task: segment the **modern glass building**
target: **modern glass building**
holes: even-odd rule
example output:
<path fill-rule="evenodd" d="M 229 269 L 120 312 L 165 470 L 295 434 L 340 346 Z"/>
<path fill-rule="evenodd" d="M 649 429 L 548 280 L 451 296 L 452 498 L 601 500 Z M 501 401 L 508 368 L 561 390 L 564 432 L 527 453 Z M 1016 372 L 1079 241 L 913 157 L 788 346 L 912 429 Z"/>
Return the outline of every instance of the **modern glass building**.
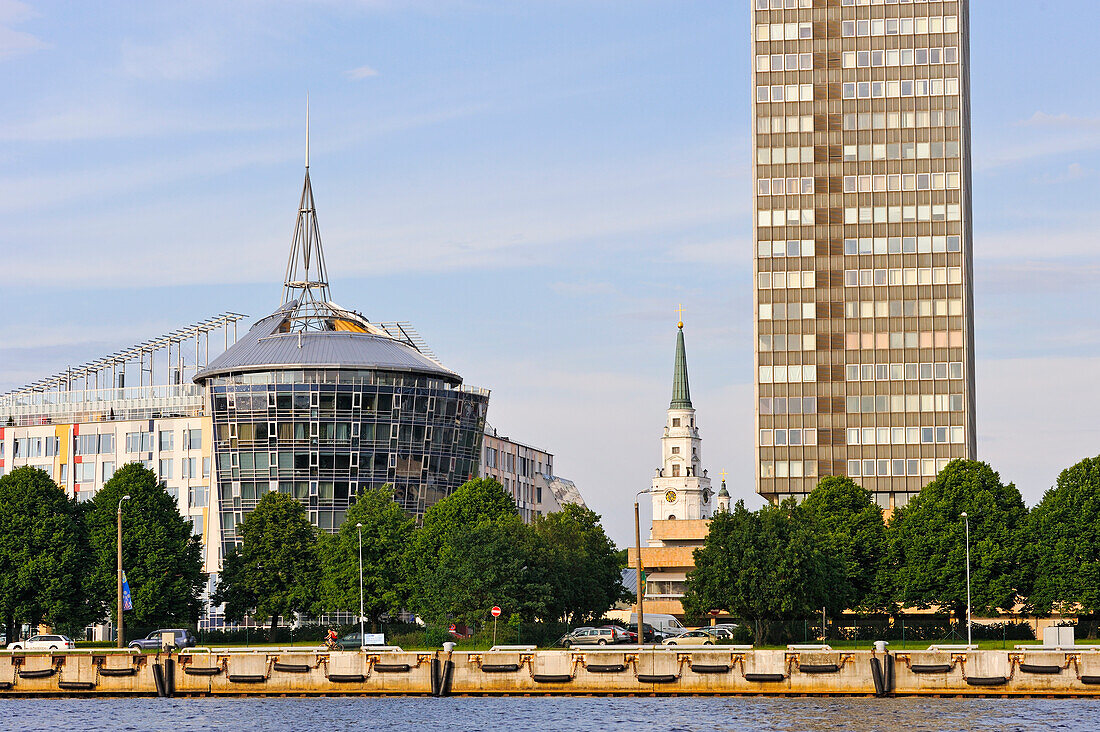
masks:
<path fill-rule="evenodd" d="M 755 308 L 757 491 L 772 501 L 808 493 L 823 475 L 848 475 L 868 489 L 882 508 L 899 508 L 953 458 L 972 458 L 976 454 L 972 269 L 968 15 L 968 0 L 752 0 Z"/>
<path fill-rule="evenodd" d="M 477 476 L 489 395 L 487 390 L 465 387 L 460 376 L 441 365 L 406 324 L 376 324 L 331 302 L 306 158 L 306 175 L 284 289 L 283 306 L 259 322 L 193 379 L 205 388 L 213 422 L 214 477 L 223 553 L 240 540 L 236 527 L 267 491 L 280 491 L 303 502 L 313 523 L 326 531 L 336 530 L 360 491 L 392 483 L 400 506 L 415 517 L 467 480 Z"/>

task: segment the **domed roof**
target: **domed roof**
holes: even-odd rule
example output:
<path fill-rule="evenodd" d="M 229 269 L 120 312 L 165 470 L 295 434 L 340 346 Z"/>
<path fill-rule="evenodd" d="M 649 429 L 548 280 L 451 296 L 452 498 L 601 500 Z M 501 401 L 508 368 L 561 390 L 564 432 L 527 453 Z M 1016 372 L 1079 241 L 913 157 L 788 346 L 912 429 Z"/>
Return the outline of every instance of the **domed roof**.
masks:
<path fill-rule="evenodd" d="M 239 340 L 194 377 L 197 384 L 211 377 L 233 372 L 315 368 L 375 369 L 419 373 L 437 377 L 456 384 L 461 383 L 461 377 L 419 350 L 409 342 L 399 340 L 361 317 L 332 305 L 333 316 L 326 330 L 291 330 L 293 315 L 299 303 L 291 301 L 272 314 L 260 320 Z"/>

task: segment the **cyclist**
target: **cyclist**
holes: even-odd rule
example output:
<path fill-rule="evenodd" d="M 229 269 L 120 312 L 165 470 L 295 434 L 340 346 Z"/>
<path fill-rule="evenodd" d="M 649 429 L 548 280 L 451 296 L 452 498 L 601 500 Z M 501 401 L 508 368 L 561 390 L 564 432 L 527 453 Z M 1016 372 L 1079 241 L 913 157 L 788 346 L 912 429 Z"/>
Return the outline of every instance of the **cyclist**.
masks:
<path fill-rule="evenodd" d="M 325 643 L 326 647 L 330 650 L 335 650 L 339 648 L 337 641 L 337 635 L 336 630 L 330 627 L 327 633 Z"/>

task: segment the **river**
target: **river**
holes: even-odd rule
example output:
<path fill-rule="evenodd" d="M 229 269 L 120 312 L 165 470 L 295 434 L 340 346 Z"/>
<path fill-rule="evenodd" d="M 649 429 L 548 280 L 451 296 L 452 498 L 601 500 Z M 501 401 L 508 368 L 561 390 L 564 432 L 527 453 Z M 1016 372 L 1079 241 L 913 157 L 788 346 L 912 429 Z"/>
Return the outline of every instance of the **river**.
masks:
<path fill-rule="evenodd" d="M 1001 732 L 1032 730 L 1095 730 L 1100 728 L 1100 699 L 929 699 L 707 697 L 561 698 L 330 698 L 62 699 L 0 699 L 0 728 L 28 732 L 40 730 L 163 730 L 167 732 L 202 730 L 297 732 L 308 730 L 475 730 L 500 729 L 588 731 L 593 730 L 631 730 L 691 732 L 697 730 L 757 730 L 833 732 L 840 730 L 985 730 Z"/>

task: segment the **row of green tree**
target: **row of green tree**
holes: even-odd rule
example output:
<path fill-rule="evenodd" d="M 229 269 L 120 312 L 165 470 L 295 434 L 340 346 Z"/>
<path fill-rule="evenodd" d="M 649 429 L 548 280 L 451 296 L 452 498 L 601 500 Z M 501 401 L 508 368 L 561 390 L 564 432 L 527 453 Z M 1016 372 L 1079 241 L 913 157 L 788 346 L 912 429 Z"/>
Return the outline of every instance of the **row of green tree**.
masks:
<path fill-rule="evenodd" d="M 496 480 L 475 478 L 427 510 L 419 527 L 398 506 L 389 487 L 363 491 L 335 535 L 316 532 L 298 501 L 279 493 L 267 493 L 237 529 L 243 542 L 225 558 L 213 602 L 225 604 L 226 619 L 238 622 L 247 615 L 269 622 L 273 632 L 280 617 L 336 611 L 358 613 L 360 605 L 360 531 L 364 614 L 375 625 L 385 614 L 408 610 L 431 622 L 482 623 L 493 606 L 501 606 L 506 617 L 528 622 L 562 620 L 577 623 L 598 618 L 623 596 L 621 558 L 601 526 L 598 514 L 573 504 L 525 524 L 513 500 Z"/>
<path fill-rule="evenodd" d="M 121 497 L 131 496 L 121 504 L 123 560 L 134 608 L 125 621 L 143 626 L 195 619 L 200 609 L 200 595 L 207 577 L 202 571 L 202 547 L 191 522 L 180 515 L 175 499 L 166 492 L 153 472 L 136 463 L 121 467 L 91 501 L 79 502 L 67 497 L 44 471 L 31 467 L 16 468 L 0 478 L 0 614 L 10 640 L 19 624 L 46 624 L 73 635 L 88 624 L 116 614 L 117 524 Z"/>
<path fill-rule="evenodd" d="M 1090 458 L 1064 470 L 1040 503 L 1029 511 L 1014 484 L 1006 485 L 988 463 L 954 460 L 907 505 L 894 511 L 888 523 L 869 492 L 844 477 L 825 477 L 800 505 L 792 499 L 751 512 L 739 501 L 730 512 L 715 516 L 704 546 L 695 552 L 695 570 L 689 574 L 684 604 L 688 614 L 703 618 L 710 609 L 724 610 L 754 627 L 757 643 L 768 637 L 769 628 L 790 621 L 849 609 L 867 612 L 894 612 L 901 608 L 941 607 L 963 618 L 967 605 L 965 512 L 968 516 L 972 613 L 991 616 L 1021 606 L 1025 612 L 1042 615 L 1053 612 L 1100 613 L 1100 458 Z"/>

